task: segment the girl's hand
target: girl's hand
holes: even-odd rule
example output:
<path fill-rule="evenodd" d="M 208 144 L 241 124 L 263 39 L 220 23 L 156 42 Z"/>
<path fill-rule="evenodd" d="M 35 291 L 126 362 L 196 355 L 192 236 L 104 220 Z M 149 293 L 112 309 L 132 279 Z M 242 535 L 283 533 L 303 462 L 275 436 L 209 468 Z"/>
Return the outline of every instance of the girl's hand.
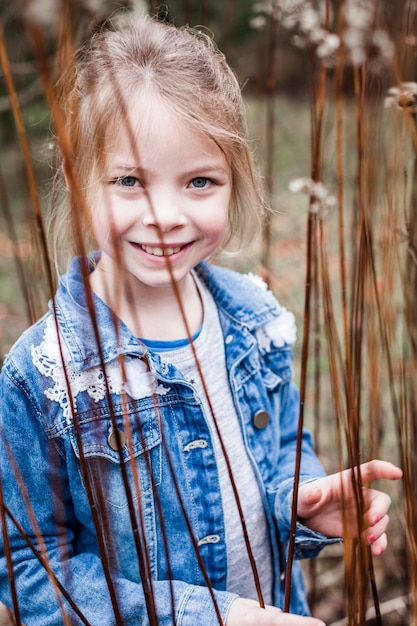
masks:
<path fill-rule="evenodd" d="M 321 620 L 311 617 L 305 617 L 292 614 L 284 613 L 278 608 L 271 606 L 267 606 L 264 608 L 260 608 L 259 603 L 253 600 L 238 598 L 232 602 L 226 622 L 226 626 L 325 626 Z"/>
<path fill-rule="evenodd" d="M 349 469 L 299 486 L 297 514 L 301 522 L 311 529 L 331 537 L 344 537 L 356 538 L 358 534 L 357 513 L 352 471 Z M 389 519 L 387 512 L 390 505 L 390 499 L 388 495 L 378 490 L 362 487 L 362 493 L 364 512 L 362 523 L 363 538 L 371 545 L 371 550 L 374 555 L 380 555 L 387 547 L 387 537 L 385 532 L 388 525 Z M 402 470 L 389 462 L 374 460 L 359 465 L 362 483 L 366 484 L 375 479 L 381 479 L 398 480 L 402 475 Z"/>
<path fill-rule="evenodd" d="M 13 618 L 12 614 L 8 608 L 3 604 L 0 601 L 0 626 L 13 626 L 15 625 L 15 621 Z"/>

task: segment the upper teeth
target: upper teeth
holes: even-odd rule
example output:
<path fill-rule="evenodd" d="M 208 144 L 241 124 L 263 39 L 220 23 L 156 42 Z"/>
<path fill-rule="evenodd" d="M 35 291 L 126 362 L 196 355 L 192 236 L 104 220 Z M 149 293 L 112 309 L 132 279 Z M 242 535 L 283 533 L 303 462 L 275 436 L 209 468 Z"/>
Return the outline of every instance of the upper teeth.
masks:
<path fill-rule="evenodd" d="M 182 246 L 164 248 L 164 249 L 160 247 L 153 247 L 142 245 L 142 248 L 148 253 L 157 256 L 169 256 L 176 253 L 180 251 L 181 247 Z"/>

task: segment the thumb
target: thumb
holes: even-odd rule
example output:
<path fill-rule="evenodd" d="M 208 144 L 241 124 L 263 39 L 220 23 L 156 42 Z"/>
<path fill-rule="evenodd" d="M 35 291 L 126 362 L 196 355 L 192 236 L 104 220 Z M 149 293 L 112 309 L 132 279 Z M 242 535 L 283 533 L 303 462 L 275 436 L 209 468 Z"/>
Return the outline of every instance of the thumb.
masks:
<path fill-rule="evenodd" d="M 300 486 L 299 490 L 298 499 L 298 515 L 301 517 L 305 517 L 312 513 L 311 509 L 316 505 L 322 500 L 323 494 L 322 490 L 314 481 Z"/>

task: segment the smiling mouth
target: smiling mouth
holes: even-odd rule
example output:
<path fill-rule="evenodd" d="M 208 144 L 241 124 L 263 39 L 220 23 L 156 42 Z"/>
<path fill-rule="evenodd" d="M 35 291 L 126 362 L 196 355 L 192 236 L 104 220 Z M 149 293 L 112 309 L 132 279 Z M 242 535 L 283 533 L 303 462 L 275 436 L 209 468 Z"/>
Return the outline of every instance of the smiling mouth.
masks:
<path fill-rule="evenodd" d="M 161 247 L 155 247 L 143 245 L 140 244 L 141 249 L 145 251 L 145 252 L 154 256 L 162 257 L 164 256 L 166 257 L 171 256 L 179 252 L 184 246 L 168 247 L 163 248 Z"/>

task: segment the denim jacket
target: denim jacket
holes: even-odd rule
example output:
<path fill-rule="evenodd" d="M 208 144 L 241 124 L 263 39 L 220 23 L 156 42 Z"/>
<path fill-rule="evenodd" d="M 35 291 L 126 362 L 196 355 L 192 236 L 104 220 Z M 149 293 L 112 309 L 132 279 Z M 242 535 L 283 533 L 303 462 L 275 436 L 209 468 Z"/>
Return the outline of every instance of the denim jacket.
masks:
<path fill-rule="evenodd" d="M 49 312 L 19 339 L 5 361 L 0 379 L 1 414 L 0 467 L 7 533 L 3 527 L 0 548 L 0 600 L 12 607 L 10 586 L 15 586 L 22 620 L 27 626 L 64 625 L 63 610 L 72 624 L 155 624 L 147 615 L 156 613 L 161 626 L 175 623 L 179 626 L 215 626 L 225 620 L 234 595 L 226 591 L 227 565 L 223 510 L 210 431 L 194 389 L 164 357 L 147 349 L 98 297 L 93 296 L 95 315 L 90 314 L 83 280 L 87 267 L 87 261 L 75 258 L 67 275 L 63 276 Z M 246 276 L 203 262 L 195 270 L 207 286 L 217 304 L 224 340 L 227 371 L 246 449 L 257 479 L 269 525 L 274 571 L 274 603 L 282 607 L 286 551 L 289 535 L 299 397 L 291 378 L 291 351 L 281 327 L 286 314 L 269 291 Z M 295 558 L 314 557 L 323 546 L 334 541 L 297 524 Z M 325 475 L 314 453 L 310 433 L 304 431 L 301 482 Z M 294 613 L 308 614 L 299 564 L 294 562 L 291 609 Z M 8 567 L 6 544 L 10 547 L 13 568 Z M 41 553 L 44 566 L 34 554 L 33 545 Z M 268 419 L 255 423 L 260 411 Z M 67 591 L 62 596 L 58 583 Z"/>

